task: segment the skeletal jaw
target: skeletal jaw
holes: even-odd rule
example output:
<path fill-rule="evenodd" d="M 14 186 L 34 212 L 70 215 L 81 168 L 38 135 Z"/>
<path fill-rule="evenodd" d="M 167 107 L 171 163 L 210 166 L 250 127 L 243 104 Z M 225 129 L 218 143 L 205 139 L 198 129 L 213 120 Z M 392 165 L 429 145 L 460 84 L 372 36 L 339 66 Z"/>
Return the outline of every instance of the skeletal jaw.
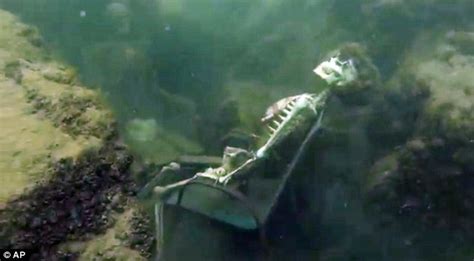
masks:
<path fill-rule="evenodd" d="M 353 81 L 357 78 L 357 71 L 354 65 L 352 60 L 350 59 L 346 61 L 340 61 L 339 56 L 335 56 L 326 61 L 323 62 L 312 71 L 319 76 L 329 84 L 331 85 L 334 84 L 338 86 L 343 86 Z"/>

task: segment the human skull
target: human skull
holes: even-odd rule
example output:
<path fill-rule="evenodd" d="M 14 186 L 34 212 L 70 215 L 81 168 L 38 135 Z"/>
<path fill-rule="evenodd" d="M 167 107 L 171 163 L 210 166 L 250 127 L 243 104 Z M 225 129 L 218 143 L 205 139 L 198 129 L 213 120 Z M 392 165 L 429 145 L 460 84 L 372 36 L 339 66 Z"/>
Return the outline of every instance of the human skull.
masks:
<path fill-rule="evenodd" d="M 345 61 L 341 61 L 338 55 L 332 57 L 327 61 L 323 62 L 312 71 L 319 76 L 329 84 L 331 85 L 334 84 L 337 86 L 344 86 L 349 83 L 353 81 L 357 78 L 357 71 L 351 59 Z"/>

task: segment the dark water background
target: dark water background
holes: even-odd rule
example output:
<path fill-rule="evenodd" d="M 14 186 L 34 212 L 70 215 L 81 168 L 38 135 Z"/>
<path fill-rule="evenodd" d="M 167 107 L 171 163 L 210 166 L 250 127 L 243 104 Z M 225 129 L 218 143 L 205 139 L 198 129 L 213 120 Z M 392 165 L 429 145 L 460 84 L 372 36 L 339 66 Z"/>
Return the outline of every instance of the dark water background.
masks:
<path fill-rule="evenodd" d="M 398 60 L 418 32 L 444 26 L 464 26 L 474 20 L 471 11 L 451 1 L 413 1 L 408 11 L 401 4 L 391 8 L 382 8 L 383 4 L 391 1 L 361 0 L 108 0 L 0 0 L 0 6 L 18 14 L 25 22 L 36 25 L 43 35 L 47 46 L 54 55 L 75 66 L 83 82 L 100 90 L 113 110 L 124 133 L 128 122 L 136 118 L 153 119 L 168 132 L 177 133 L 200 144 L 207 154 L 220 155 L 221 147 L 208 141 L 215 140 L 214 132 L 203 130 L 207 126 L 225 125 L 227 114 L 221 114 L 219 109 L 239 83 L 250 83 L 256 94 L 262 88 L 278 97 L 319 90 L 318 81 L 312 70 L 328 52 L 343 42 L 356 41 L 366 44 L 383 79 L 389 79 L 396 69 Z M 442 231 L 425 231 L 421 237 L 414 233 L 417 225 L 408 223 L 403 226 L 377 225 L 380 218 L 367 214 L 361 201 L 361 193 L 354 184 L 359 184 L 358 176 L 366 167 L 344 162 L 367 162 L 371 156 L 366 132 L 356 124 L 344 150 L 333 149 L 332 157 L 316 156 L 308 160 L 314 169 L 336 175 L 321 181 L 324 187 L 324 213 L 309 237 L 281 231 L 285 238 L 279 241 L 276 260 L 449 260 L 468 260 L 474 258 L 473 249 L 453 235 Z M 247 107 L 260 109 L 272 102 L 272 95 L 248 99 Z M 280 216 L 275 227 L 282 227 L 293 222 Z M 149 152 L 137 149 L 138 157 Z M 246 132 L 256 131 L 250 126 L 244 126 Z M 243 256 L 227 253 L 229 258 Z"/>

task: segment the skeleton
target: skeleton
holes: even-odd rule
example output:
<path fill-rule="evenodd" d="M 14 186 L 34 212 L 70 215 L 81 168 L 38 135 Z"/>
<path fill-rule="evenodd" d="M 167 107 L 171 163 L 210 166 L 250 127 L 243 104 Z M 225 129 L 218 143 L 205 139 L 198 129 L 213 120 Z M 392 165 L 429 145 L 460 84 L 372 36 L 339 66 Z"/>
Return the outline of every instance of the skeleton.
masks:
<path fill-rule="evenodd" d="M 320 127 L 327 99 L 331 92 L 327 89 L 318 94 L 314 93 L 306 93 L 281 99 L 268 108 L 262 120 L 267 126 L 270 136 L 260 148 L 254 152 L 232 147 L 226 147 L 224 152 L 221 167 L 209 168 L 202 172 L 196 173 L 193 177 L 174 182 L 174 175 L 180 167 L 171 165 L 162 169 L 161 175 L 165 180 L 169 176 L 173 181 L 167 182 L 156 181 L 153 185 L 153 193 L 159 200 L 155 205 L 155 215 L 157 227 L 157 252 L 162 253 L 163 245 L 164 217 L 165 205 L 175 205 L 232 225 L 244 229 L 262 228 L 262 222 L 266 221 L 275 207 L 288 179 L 293 171 L 305 146 Z M 262 179 L 253 184 L 258 186 L 259 193 L 248 193 L 252 187 L 252 180 L 244 179 L 256 171 L 250 171 L 270 155 L 273 150 L 293 133 L 303 127 L 308 123 L 313 123 L 311 128 L 281 177 L 277 180 L 280 184 L 274 184 L 275 180 L 270 181 Z M 313 71 L 331 86 L 345 86 L 356 80 L 357 72 L 351 60 L 341 61 L 338 55 L 320 64 L 320 65 Z M 183 196 L 186 186 L 189 194 Z M 259 234 L 264 238 L 265 234 L 262 229 Z M 235 204 L 236 199 L 239 203 L 240 207 Z M 223 198 L 218 195 L 228 195 Z M 254 204 L 248 204 L 251 199 Z"/>
<path fill-rule="evenodd" d="M 241 164 L 227 164 L 238 155 L 229 152 L 236 151 L 236 148 L 228 149 L 224 152 L 223 166 L 214 169 L 210 168 L 203 172 L 195 175 L 212 179 L 219 183 L 226 185 L 232 180 L 238 177 L 248 169 L 267 157 L 270 151 L 306 122 L 311 121 L 316 119 L 319 126 L 322 119 L 326 102 L 330 94 L 330 90 L 327 89 L 318 94 L 312 93 L 306 93 L 281 99 L 268 108 L 262 122 L 266 123 L 270 132 L 270 136 L 263 146 L 259 148 L 256 152 L 250 152 L 240 149 L 240 152 L 247 156 L 234 161 Z M 352 60 L 341 61 L 338 54 L 327 61 L 322 62 L 319 66 L 314 69 L 315 73 L 328 83 L 328 85 L 344 86 L 354 81 L 357 77 L 357 73 Z"/>

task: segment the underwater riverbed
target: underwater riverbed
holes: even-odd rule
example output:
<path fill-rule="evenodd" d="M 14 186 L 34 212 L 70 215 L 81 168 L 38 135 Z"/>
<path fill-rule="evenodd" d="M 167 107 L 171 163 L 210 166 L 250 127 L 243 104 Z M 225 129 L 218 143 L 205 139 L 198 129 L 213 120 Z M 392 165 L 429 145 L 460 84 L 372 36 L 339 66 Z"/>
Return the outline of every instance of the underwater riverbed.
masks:
<path fill-rule="evenodd" d="M 175 235 L 165 250 L 164 260 L 259 260 L 267 250 L 271 260 L 467 260 L 474 259 L 474 192 L 474 20 L 474 2 L 467 0 L 444 1 L 440 0 L 267 0 L 263 1 L 231 0 L 0 0 L 0 173 L 3 187 L 0 194 L 0 247 L 35 248 L 42 258 L 144 260 L 157 258 L 155 218 L 152 205 L 155 199 L 138 199 L 143 187 L 163 171 L 162 167 L 173 161 L 180 162 L 183 175 L 214 173 L 206 167 L 217 168 L 223 156 L 223 171 L 227 171 L 226 157 L 247 157 L 246 152 L 256 152 L 273 133 L 260 118 L 275 115 L 302 93 L 318 94 L 330 88 L 331 95 L 325 103 L 321 130 L 311 141 L 266 226 L 268 241 L 265 249 L 257 233 L 240 233 L 224 225 L 190 213 L 183 214 L 168 228 Z M 304 134 L 301 127 L 290 141 L 268 154 L 267 163 L 257 171 L 268 178 L 286 170 Z M 346 84 L 331 84 L 314 73 L 313 68 L 338 56 L 338 66 L 354 66 L 355 76 Z M 227 146 L 241 148 L 230 156 L 224 152 Z M 257 186 L 255 190 L 264 193 L 266 188 Z"/>

